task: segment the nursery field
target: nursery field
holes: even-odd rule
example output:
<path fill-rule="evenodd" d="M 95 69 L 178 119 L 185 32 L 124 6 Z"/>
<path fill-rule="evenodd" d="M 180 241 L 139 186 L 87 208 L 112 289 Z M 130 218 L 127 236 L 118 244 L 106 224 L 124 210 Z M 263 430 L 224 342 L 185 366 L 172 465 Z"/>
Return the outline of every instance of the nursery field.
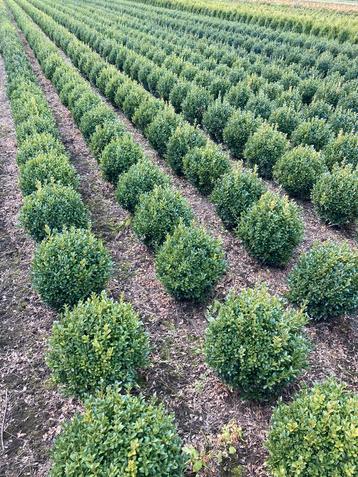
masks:
<path fill-rule="evenodd" d="M 0 477 L 355 477 L 358 473 L 358 134 L 358 20 L 353 8 L 319 8 L 306 2 L 296 8 L 283 2 L 161 0 L 0 0 L 0 464 Z"/>

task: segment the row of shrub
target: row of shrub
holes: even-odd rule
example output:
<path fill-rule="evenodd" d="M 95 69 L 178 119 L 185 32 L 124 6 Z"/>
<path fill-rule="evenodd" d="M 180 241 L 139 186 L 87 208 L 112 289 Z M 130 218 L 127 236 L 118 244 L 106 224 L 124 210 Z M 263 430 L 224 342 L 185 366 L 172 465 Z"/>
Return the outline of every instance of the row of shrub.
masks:
<path fill-rule="evenodd" d="M 213 198 L 224 221 L 227 214 L 232 215 L 230 227 L 237 229 L 238 234 L 251 254 L 262 262 L 273 265 L 284 265 L 289 259 L 302 238 L 303 226 L 297 206 L 283 197 L 267 192 L 261 200 L 254 204 L 260 197 L 257 189 L 264 193 L 264 188 L 255 173 L 243 171 L 241 173 L 231 168 L 227 157 L 220 148 L 209 141 L 193 126 L 186 123 L 160 100 L 154 98 L 100 59 L 96 53 L 88 51 L 88 47 L 76 40 L 65 30 L 61 38 L 62 27 L 58 27 L 47 15 L 33 11 L 34 15 L 44 28 L 53 36 L 59 37 L 58 44 L 63 44 L 69 54 L 79 67 L 86 60 L 86 68 L 82 70 L 90 80 L 92 76 L 91 71 L 96 71 L 97 76 L 95 83 L 106 96 L 125 111 L 135 124 L 142 130 L 153 146 L 162 154 L 178 174 L 182 172 L 204 195 L 213 192 Z M 229 197 L 224 193 L 227 181 L 236 186 Z M 119 175 L 117 198 L 121 200 L 122 177 Z M 240 207 L 235 203 L 238 197 L 246 197 L 244 202 Z M 168 281 L 159 273 L 159 277 L 169 286 Z M 158 263 L 157 270 L 163 270 Z M 244 211 L 246 217 L 240 217 Z M 193 296 L 197 299 L 197 290 Z M 112 181 L 118 180 L 116 175 Z M 124 180 L 129 176 L 123 175 Z M 252 192 L 251 187 L 257 190 Z"/>
<path fill-rule="evenodd" d="M 215 140 L 223 140 L 235 156 L 244 158 L 249 164 L 258 166 L 259 174 L 271 179 L 274 165 L 279 161 L 274 177 L 291 195 L 306 199 L 310 197 L 312 188 L 320 178 L 319 184 L 312 196 L 316 211 L 322 219 L 334 225 L 345 225 L 355 220 L 358 216 L 356 200 L 349 200 L 350 196 L 357 197 L 357 137 L 353 134 L 342 134 L 327 144 L 331 135 L 323 119 L 313 118 L 298 125 L 291 138 L 294 149 L 289 149 L 290 144 L 282 132 L 268 125 L 251 113 L 239 111 L 234 114 L 230 104 L 219 99 L 209 106 L 202 118 L 205 127 Z M 206 103 L 195 88 L 187 94 L 182 110 L 187 119 L 198 119 L 197 114 L 201 107 L 206 107 Z M 288 133 L 288 123 L 284 107 L 274 112 L 275 120 L 282 124 L 283 129 Z M 351 168 L 345 167 L 329 174 L 327 168 L 344 162 L 353 164 Z M 130 117 L 134 110 L 128 110 L 128 105 L 124 105 L 117 96 L 117 103 Z M 78 33 L 81 38 L 90 36 L 91 32 L 81 25 L 82 29 Z M 189 166 L 186 174 L 198 187 L 198 178 L 193 176 Z M 309 149 L 311 145 L 318 149 L 325 147 L 322 157 Z M 338 176 L 342 184 L 341 188 L 334 186 Z M 304 169 L 305 173 L 300 176 L 298 161 Z M 162 154 L 163 149 L 156 139 L 155 144 Z M 67 21 L 62 18 L 62 22 L 74 24 L 73 18 Z M 176 172 L 182 172 L 183 168 L 179 164 L 176 168 Z M 97 45 L 102 45 L 101 40 L 96 37 Z M 308 145 L 304 148 L 298 145 L 302 143 Z M 207 161 L 206 171 L 211 164 Z M 127 92 L 133 88 L 128 85 Z M 287 114 L 293 113 L 288 108 Z M 236 95 L 232 100 L 238 101 Z M 184 94 L 180 94 L 181 102 Z M 328 172 L 322 178 L 323 172 Z M 196 177 L 199 171 L 195 171 Z"/>

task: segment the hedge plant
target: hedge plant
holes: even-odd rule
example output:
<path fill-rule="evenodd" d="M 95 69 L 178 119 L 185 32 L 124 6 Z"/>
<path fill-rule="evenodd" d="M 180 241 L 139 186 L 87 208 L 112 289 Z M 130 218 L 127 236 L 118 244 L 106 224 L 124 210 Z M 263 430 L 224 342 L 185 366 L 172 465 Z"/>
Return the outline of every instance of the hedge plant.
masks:
<path fill-rule="evenodd" d="M 25 230 L 32 238 L 38 242 L 42 241 L 50 232 L 61 232 L 63 228 L 69 227 L 73 226 L 77 228 L 89 228 L 90 224 L 89 213 L 83 202 L 79 193 L 70 187 L 55 183 L 40 187 L 33 193 L 25 197 L 20 213 L 20 223 Z"/>
<path fill-rule="evenodd" d="M 100 104 L 100 105 L 85 112 L 81 118 L 80 123 L 80 127 L 81 131 L 85 138 L 89 139 L 95 131 L 97 127 L 109 122 L 116 122 L 117 117 L 114 111 L 104 104 Z"/>
<path fill-rule="evenodd" d="M 181 118 L 170 108 L 167 108 L 163 110 L 158 112 L 151 123 L 147 126 L 145 130 L 145 134 L 152 146 L 157 150 L 160 155 L 164 155 L 166 152 L 169 140 L 172 135 L 181 122 Z"/>
<path fill-rule="evenodd" d="M 300 256 L 299 260 L 289 276 L 289 289 L 288 296 L 291 302 L 300 306 L 305 306 L 311 318 L 317 320 L 330 318 L 353 312 L 358 308 L 358 253 L 356 249 L 351 247 L 346 243 L 336 243 L 332 241 L 327 241 L 323 243 L 316 242 L 309 251 Z"/>
<path fill-rule="evenodd" d="M 266 287 L 257 287 L 253 289 L 247 289 L 238 294 L 232 291 L 223 303 L 216 302 L 209 309 L 209 325 L 206 333 L 205 344 L 206 361 L 214 370 L 223 381 L 233 388 L 238 388 L 243 396 L 254 399 L 264 399 L 278 392 L 288 383 L 297 377 L 307 365 L 307 356 L 309 348 L 308 341 L 303 332 L 303 328 L 308 320 L 304 313 L 286 308 L 282 300 L 270 294 Z"/>
<path fill-rule="evenodd" d="M 358 445 L 356 435 L 358 408 L 358 399 L 356 395 L 334 379 L 330 379 L 321 383 L 315 384 L 312 389 L 305 388 L 288 404 L 280 403 L 274 411 L 271 421 L 271 425 L 266 444 L 269 452 L 268 467 L 272 476 L 277 477 L 293 475 L 299 477 L 314 477 L 329 476 L 344 477 L 356 475 L 358 468 Z"/>
<path fill-rule="evenodd" d="M 35 116 L 31 117 L 25 121 L 22 121 L 16 128 L 16 138 L 18 143 L 20 144 L 28 139 L 32 136 L 36 134 L 46 133 L 58 138 L 58 131 L 55 124 L 53 118 L 49 116 L 44 115 L 42 116 Z"/>
<path fill-rule="evenodd" d="M 220 241 L 213 238 L 202 228 L 190 226 L 186 227 L 180 224 L 166 240 L 158 251 L 156 258 L 156 272 L 159 279 L 168 291 L 176 298 L 180 300 L 191 300 L 200 301 L 207 295 L 224 273 L 226 269 L 226 263 Z"/>
<path fill-rule="evenodd" d="M 157 166 L 148 160 L 144 159 L 131 166 L 128 171 L 120 175 L 117 185 L 116 194 L 117 200 L 122 207 L 134 213 L 135 208 L 138 204 L 142 194 L 151 192 L 155 186 L 169 187 L 170 183 L 169 177 Z"/>
<path fill-rule="evenodd" d="M 113 384 L 118 383 L 123 387 L 135 384 L 139 370 L 148 364 L 149 342 L 139 317 L 131 305 L 122 299 L 117 303 L 103 292 L 100 296 L 93 295 L 85 301 L 81 301 L 71 310 L 66 307 L 60 320 L 54 323 L 49 341 L 49 349 L 47 355 L 47 363 L 52 372 L 52 377 L 54 381 L 64 387 L 66 393 L 81 397 L 87 394 L 92 394 Z"/>
<path fill-rule="evenodd" d="M 236 158 L 242 158 L 245 146 L 250 136 L 254 133 L 261 123 L 262 121 L 249 111 L 236 111 L 229 119 L 223 133 L 223 139 L 225 144 Z"/>
<path fill-rule="evenodd" d="M 337 137 L 326 146 L 323 151 L 323 155 L 327 165 L 331 170 L 335 164 L 348 163 L 353 165 L 353 167 L 358 167 L 358 139 L 357 134 L 346 134 L 340 133 Z"/>
<path fill-rule="evenodd" d="M 225 174 L 218 180 L 210 198 L 215 205 L 218 214 L 227 228 L 234 228 L 238 225 L 241 215 L 257 201 L 266 190 L 262 180 L 258 178 L 256 171 L 247 170 L 242 167 L 242 165 L 238 165 Z"/>
<path fill-rule="evenodd" d="M 114 140 L 122 138 L 125 134 L 125 130 L 123 125 L 116 121 L 110 120 L 98 125 L 95 130 L 91 137 L 90 142 L 90 147 L 96 159 L 99 159 L 102 153 L 106 146 Z"/>
<path fill-rule="evenodd" d="M 148 125 L 152 122 L 159 112 L 164 110 L 165 104 L 164 102 L 157 99 L 149 97 L 144 100 L 135 111 L 132 120 L 135 125 L 142 131 L 144 131 Z"/>
<path fill-rule="evenodd" d="M 181 442 L 178 436 L 172 416 L 167 414 L 161 404 L 157 405 L 154 401 L 146 402 L 141 396 L 121 395 L 115 387 L 100 396 L 89 398 L 85 403 L 85 409 L 83 414 L 78 414 L 69 422 L 65 424 L 61 433 L 55 442 L 52 454 L 52 466 L 50 472 L 50 477 L 90 475 L 107 476 L 111 475 L 145 477 L 183 477 L 185 460 L 181 448 Z"/>
<path fill-rule="evenodd" d="M 28 161 L 40 155 L 44 154 L 63 155 L 65 154 L 65 150 L 63 145 L 56 136 L 48 133 L 39 133 L 33 135 L 22 142 L 21 146 L 18 150 L 16 158 L 17 164 L 20 166 L 24 164 Z"/>
<path fill-rule="evenodd" d="M 111 260 L 108 252 L 102 242 L 95 237 L 89 230 L 71 228 L 62 232 L 51 235 L 37 247 L 32 266 L 32 279 L 33 285 L 45 303 L 56 309 L 62 309 L 65 305 L 72 306 L 80 300 L 85 299 L 94 292 L 101 292 L 105 287 L 111 274 Z"/>
<path fill-rule="evenodd" d="M 283 266 L 288 262 L 292 255 L 294 250 L 299 244 L 303 237 L 303 222 L 300 216 L 298 206 L 286 198 L 271 192 L 266 192 L 247 212 L 242 215 L 237 231 L 239 237 L 243 242 L 250 254 L 264 264 L 276 266 Z"/>
<path fill-rule="evenodd" d="M 193 219 L 193 213 L 188 202 L 179 192 L 175 191 L 168 187 L 161 187 L 155 186 L 152 191 L 142 196 L 135 210 L 132 226 L 134 231 L 145 244 L 156 250 L 165 240 L 167 235 L 170 234 L 179 223 L 183 223 L 185 225 L 189 225 Z"/>
<path fill-rule="evenodd" d="M 202 124 L 203 116 L 212 100 L 212 97 L 208 91 L 204 88 L 200 86 L 195 85 L 189 89 L 188 93 L 185 98 L 181 105 L 181 108 L 184 116 L 189 122 L 197 124 Z"/>
<path fill-rule="evenodd" d="M 208 143 L 206 146 L 193 148 L 183 157 L 183 169 L 185 177 L 203 194 L 207 195 L 211 193 L 218 179 L 229 170 L 230 164 L 227 155 L 215 144 Z"/>
<path fill-rule="evenodd" d="M 210 105 L 206 111 L 203 116 L 203 125 L 207 131 L 214 140 L 218 142 L 223 142 L 223 131 L 227 123 L 229 118 L 233 114 L 233 109 L 231 105 L 226 101 L 219 98 Z"/>
<path fill-rule="evenodd" d="M 293 132 L 291 138 L 293 145 L 299 145 L 301 144 L 314 146 L 315 150 L 321 150 L 325 145 L 329 143 L 332 138 L 332 132 L 329 126 L 325 120 L 313 117 L 312 119 L 299 123 L 297 127 Z"/>

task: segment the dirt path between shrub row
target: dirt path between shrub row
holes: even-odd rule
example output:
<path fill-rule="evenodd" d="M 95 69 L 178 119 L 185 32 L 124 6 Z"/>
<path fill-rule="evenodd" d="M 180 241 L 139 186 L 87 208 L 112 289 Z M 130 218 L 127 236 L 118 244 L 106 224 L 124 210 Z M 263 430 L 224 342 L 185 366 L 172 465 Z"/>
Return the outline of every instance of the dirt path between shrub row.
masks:
<path fill-rule="evenodd" d="M 30 48 L 22 37 L 32 65 L 53 111 L 63 140 L 81 177 L 81 191 L 92 212 L 94 231 L 104 239 L 116 264 L 114 276 L 110 284 L 110 291 L 115 297 L 122 292 L 141 314 L 151 337 L 152 349 L 151 366 L 143 376 L 143 392 L 149 396 L 156 394 L 175 415 L 181 435 L 188 441 L 198 441 L 206 434 L 215 433 L 232 418 L 244 429 L 245 442 L 239 452 L 248 476 L 265 476 L 263 443 L 273 402 L 263 405 L 242 401 L 238 394 L 227 389 L 205 365 L 202 354 L 203 334 L 206 326 L 205 315 L 206 304 L 199 306 L 176 303 L 164 290 L 155 277 L 153 257 L 131 232 L 129 216 L 115 202 L 112 186 L 103 181 L 98 170 L 98 165 L 89 152 L 67 109 L 62 105 L 52 85 L 44 76 Z M 197 217 L 215 236 L 222 236 L 229 263 L 229 271 L 216 288 L 215 295 L 221 298 L 231 286 L 238 290 L 252 285 L 259 280 L 266 282 L 274 292 L 284 291 L 287 271 L 263 268 L 250 258 L 239 242 L 229 233 L 224 230 L 211 204 L 197 193 L 185 180 L 173 177 L 173 183 L 188 199 Z M 313 338 L 317 349 L 312 354 L 312 367 L 301 380 L 309 382 L 333 372 L 349 383 L 353 385 L 354 371 L 349 362 L 353 355 L 352 342 L 348 342 L 347 335 L 351 332 L 348 320 L 341 319 L 329 326 L 324 324 L 310 327 L 308 332 Z M 120 118 L 134 137 L 144 148 L 148 156 L 163 167 L 163 163 L 141 135 L 121 113 L 117 112 Z M 312 236 L 307 237 L 301 249 L 306 248 L 318 230 L 312 225 Z M 336 233 L 321 225 L 319 232 L 332 234 L 336 237 Z M 297 387 L 297 383 L 285 392 L 287 399 Z M 305 219 L 309 223 L 314 223 L 314 219 Z"/>

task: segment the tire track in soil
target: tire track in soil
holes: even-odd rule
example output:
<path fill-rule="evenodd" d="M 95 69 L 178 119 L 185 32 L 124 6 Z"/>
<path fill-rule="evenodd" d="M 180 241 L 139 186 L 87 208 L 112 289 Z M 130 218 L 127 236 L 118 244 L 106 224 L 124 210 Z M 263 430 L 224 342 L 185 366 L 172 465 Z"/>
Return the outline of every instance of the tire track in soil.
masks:
<path fill-rule="evenodd" d="M 216 432 L 232 418 L 243 427 L 245 435 L 245 450 L 241 452 L 248 476 L 265 476 L 263 443 L 273 402 L 261 405 L 240 400 L 238 393 L 229 391 L 207 368 L 202 358 L 202 344 L 205 325 L 205 305 L 178 304 L 164 290 L 155 277 L 153 258 L 144 245 L 139 242 L 129 228 L 129 216 L 115 202 L 112 186 L 102 180 L 96 162 L 90 153 L 68 110 L 62 105 L 51 83 L 45 78 L 33 53 L 22 34 L 21 37 L 32 65 L 56 118 L 62 138 L 81 177 L 81 191 L 92 212 L 94 231 L 103 237 L 115 261 L 116 271 L 110 285 L 110 290 L 115 297 L 122 291 L 141 314 L 150 333 L 153 350 L 150 369 L 144 373 L 145 386 L 143 392 L 149 396 L 156 394 L 176 416 L 180 432 L 186 440 L 199 440 L 203 433 Z M 216 288 L 216 295 L 221 296 L 231 287 L 238 289 L 252 285 L 259 279 L 267 283 L 273 291 L 284 292 L 287 270 L 264 269 L 252 259 L 233 236 L 224 230 L 211 204 L 201 196 L 185 180 L 175 177 L 142 136 L 120 112 L 116 110 L 119 117 L 137 142 L 143 146 L 147 155 L 171 175 L 175 186 L 187 197 L 197 216 L 199 222 L 206 226 L 215 236 L 222 236 L 230 267 L 229 272 Z M 302 377 L 303 381 L 310 382 L 332 371 L 340 375 L 345 373 L 341 366 L 348 359 L 350 354 L 345 342 L 346 333 L 341 333 L 339 320 L 334 326 L 310 327 L 309 332 L 320 352 L 314 351 L 312 355 L 313 368 Z M 301 251 L 306 248 L 317 236 L 317 224 L 315 218 L 305 216 L 310 225 Z M 336 239 L 340 235 L 318 223 L 319 232 Z M 285 398 L 289 397 L 299 384 L 287 388 Z"/>

